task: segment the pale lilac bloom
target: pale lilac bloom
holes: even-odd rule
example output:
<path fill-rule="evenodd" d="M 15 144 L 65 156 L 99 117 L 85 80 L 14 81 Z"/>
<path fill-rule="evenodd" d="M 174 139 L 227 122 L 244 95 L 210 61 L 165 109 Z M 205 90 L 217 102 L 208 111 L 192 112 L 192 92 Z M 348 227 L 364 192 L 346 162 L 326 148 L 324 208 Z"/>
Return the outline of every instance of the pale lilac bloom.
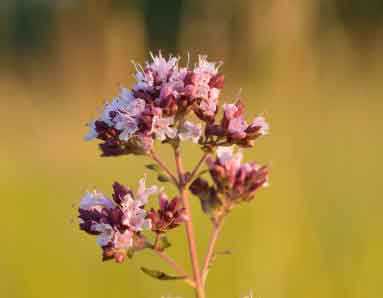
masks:
<path fill-rule="evenodd" d="M 229 120 L 234 118 L 236 113 L 238 112 L 238 106 L 235 104 L 224 104 L 223 107 L 225 118 L 229 119 Z"/>
<path fill-rule="evenodd" d="M 146 62 L 145 69 L 142 68 L 139 64 L 135 64 L 136 69 L 137 71 L 135 76 L 137 83 L 133 89 L 136 90 L 142 90 L 149 91 L 154 88 L 154 81 L 159 82 L 165 83 L 173 74 L 178 72 L 178 64 L 179 58 L 174 57 L 170 56 L 168 60 L 163 57 L 161 53 L 156 56 L 151 53 L 152 62 Z M 174 74 L 174 79 L 176 76 Z"/>
<path fill-rule="evenodd" d="M 220 146 L 222 147 L 218 147 L 216 152 L 217 154 L 218 159 L 221 165 L 222 165 L 227 169 L 235 169 L 235 171 L 240 167 L 242 159 L 243 159 L 243 155 L 242 151 L 238 150 L 239 151 L 235 152 L 233 147 L 226 147 Z"/>
<path fill-rule="evenodd" d="M 115 207 L 115 205 L 112 201 L 105 197 L 102 193 L 95 190 L 91 192 L 86 192 L 86 193 L 80 202 L 80 204 L 79 208 L 85 210 L 95 210 L 100 211 L 104 208 L 111 209 Z"/>
<path fill-rule="evenodd" d="M 207 56 L 199 56 L 199 60 L 193 71 L 195 75 L 194 89 L 192 91 L 193 96 L 197 98 L 201 98 L 202 100 L 199 107 L 205 116 L 214 117 L 217 110 L 218 97 L 220 92 L 219 89 L 210 87 L 209 84 L 210 81 L 213 76 L 217 75 L 220 64 L 215 63 L 207 61 Z"/>
<path fill-rule="evenodd" d="M 177 133 L 177 129 L 170 127 L 174 122 L 174 117 L 161 117 L 157 115 L 153 117 L 152 124 L 152 130 L 151 132 L 155 134 L 155 137 L 161 141 L 164 141 L 167 137 L 172 139 L 176 137 Z"/>
<path fill-rule="evenodd" d="M 121 204 L 123 213 L 122 220 L 122 224 L 128 227 L 133 231 L 140 231 L 148 229 L 151 227 L 151 219 L 146 219 L 147 213 L 142 207 L 144 206 L 140 200 L 133 199 L 131 195 L 127 194 L 124 198 Z"/>
<path fill-rule="evenodd" d="M 202 127 L 200 123 L 196 124 L 193 123 L 189 121 L 185 121 L 183 125 L 179 131 L 178 135 L 180 139 L 180 140 L 184 141 L 185 140 L 192 140 L 193 143 L 198 143 L 202 133 Z"/>
<path fill-rule="evenodd" d="M 242 116 L 238 116 L 240 117 L 233 118 L 233 119 L 229 121 L 228 131 L 232 134 L 236 134 L 240 137 L 246 137 L 245 129 L 246 130 L 248 126 L 248 124 L 247 123 Z"/>
<path fill-rule="evenodd" d="M 248 124 L 241 113 L 239 113 L 239 106 L 235 104 L 224 104 L 223 108 L 224 110 L 224 114 L 225 118 L 229 121 L 228 128 L 227 128 L 229 133 L 234 135 L 234 133 L 237 137 L 242 138 L 246 137 L 246 132 L 244 131 L 248 128 Z"/>
<path fill-rule="evenodd" d="M 155 194 L 159 191 L 158 187 L 154 185 L 147 188 L 145 184 L 146 180 L 146 177 L 144 177 L 139 180 L 139 185 L 138 189 L 134 198 L 129 193 L 125 196 L 121 204 L 123 213 L 122 223 L 127 226 L 134 231 L 141 231 L 146 230 L 151 228 L 151 220 L 146 218 L 148 213 L 142 208 L 148 203 L 148 197 Z"/>
<path fill-rule="evenodd" d="M 214 117 L 215 114 L 217 110 L 217 98 L 210 98 L 208 99 L 203 99 L 200 104 L 199 107 L 204 113 L 205 115 L 209 116 Z"/>
<path fill-rule="evenodd" d="M 133 233 L 129 230 L 127 230 L 123 232 L 125 233 L 120 233 L 119 231 L 115 232 L 113 240 L 113 246 L 117 249 L 127 249 L 133 245 Z"/>
<path fill-rule="evenodd" d="M 108 245 L 112 240 L 115 232 L 112 226 L 108 224 L 100 223 L 96 224 L 95 223 L 92 227 L 93 230 L 98 232 L 100 233 L 97 237 L 97 243 L 102 247 Z"/>
<path fill-rule="evenodd" d="M 219 67 L 223 64 L 222 63 L 208 62 L 207 60 L 207 56 L 205 55 L 199 55 L 198 60 L 199 60 L 197 65 L 194 70 L 194 73 L 200 74 L 204 73 L 205 74 L 209 74 L 211 77 L 217 74 L 218 72 Z"/>
<path fill-rule="evenodd" d="M 127 115 L 122 116 L 121 114 L 120 121 L 116 123 L 116 128 L 123 131 L 119 134 L 119 139 L 124 141 L 128 141 L 131 137 L 138 129 L 138 124 L 137 119 L 134 118 Z"/>
<path fill-rule="evenodd" d="M 127 101 L 125 102 L 130 102 L 136 99 L 134 96 L 133 92 L 127 88 L 123 87 L 121 87 L 120 90 L 119 98 L 122 100 Z"/>
<path fill-rule="evenodd" d="M 269 132 L 269 124 L 268 124 L 263 116 L 257 116 L 250 125 L 251 128 L 258 127 L 260 127 L 259 132 L 262 135 L 267 135 Z"/>
<path fill-rule="evenodd" d="M 114 124 L 113 120 L 114 116 L 112 116 L 113 112 L 117 112 L 120 110 L 126 109 L 130 102 L 124 100 L 117 96 L 109 103 L 105 103 L 104 108 L 101 115 L 100 120 L 106 123 L 112 128 Z"/>
<path fill-rule="evenodd" d="M 145 108 L 145 101 L 141 99 L 137 98 L 128 102 L 125 106 L 121 107 L 119 110 L 115 111 L 117 114 L 113 120 L 115 128 L 123 131 L 119 136 L 120 139 L 126 141 L 138 130 L 138 120 Z"/>
<path fill-rule="evenodd" d="M 154 83 L 154 79 L 152 73 L 148 73 L 143 71 L 138 71 L 135 76 L 137 81 L 137 82 L 133 88 L 133 90 L 151 90 L 153 87 Z"/>
<path fill-rule="evenodd" d="M 136 195 L 136 200 L 140 202 L 143 206 L 144 205 L 148 203 L 148 197 L 155 194 L 159 192 L 159 188 L 155 185 L 149 186 L 151 187 L 146 187 L 146 176 L 145 176 L 139 180 L 139 184 L 138 189 Z"/>
<path fill-rule="evenodd" d="M 147 63 L 147 68 L 151 70 L 154 74 L 156 76 L 156 80 L 164 82 L 169 78 L 169 73 L 170 75 L 173 70 L 177 70 L 179 58 L 170 56 L 168 60 L 167 60 L 163 57 L 161 53 L 159 53 L 157 57 L 151 53 L 152 63 Z"/>
<path fill-rule="evenodd" d="M 209 92 L 209 95 L 210 99 L 218 99 L 219 96 L 221 91 L 219 90 L 221 89 L 215 88 L 211 88 Z"/>

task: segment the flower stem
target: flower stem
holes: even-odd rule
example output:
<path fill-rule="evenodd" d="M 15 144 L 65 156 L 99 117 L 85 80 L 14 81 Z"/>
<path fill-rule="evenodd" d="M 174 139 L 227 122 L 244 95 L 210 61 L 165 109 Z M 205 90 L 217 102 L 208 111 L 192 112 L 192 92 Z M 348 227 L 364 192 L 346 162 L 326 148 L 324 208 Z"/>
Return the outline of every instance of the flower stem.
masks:
<path fill-rule="evenodd" d="M 197 173 L 200 168 L 202 165 L 206 160 L 209 154 L 209 152 L 205 152 L 196 166 L 193 170 L 191 174 L 188 178 L 188 182 L 192 181 L 192 180 Z"/>
<path fill-rule="evenodd" d="M 164 252 L 157 249 L 153 249 L 154 252 L 162 259 L 166 262 L 179 274 L 183 277 L 185 277 L 183 280 L 192 287 L 195 288 L 196 286 L 195 282 L 193 280 L 179 264 Z"/>
<path fill-rule="evenodd" d="M 152 150 L 149 152 L 149 156 L 163 169 L 172 180 L 175 185 L 178 186 L 178 184 L 179 184 L 177 179 L 175 176 L 170 170 L 158 156 L 154 150 Z"/>
<path fill-rule="evenodd" d="M 175 148 L 175 156 L 176 164 L 180 182 L 179 186 L 179 190 L 180 194 L 186 214 L 188 218 L 185 224 L 188 243 L 189 251 L 190 256 L 192 265 L 194 278 L 196 286 L 195 289 L 197 298 L 205 298 L 205 292 L 202 280 L 199 264 L 198 258 L 195 238 L 193 225 L 191 215 L 191 210 L 188 196 L 187 192 L 185 188 L 184 173 L 179 147 Z"/>
<path fill-rule="evenodd" d="M 224 222 L 223 217 L 222 217 L 213 222 L 213 227 L 209 242 L 208 247 L 207 253 L 205 258 L 204 263 L 202 270 L 202 281 L 203 285 L 205 285 L 209 269 L 210 264 L 213 256 L 215 247 L 219 234 Z"/>

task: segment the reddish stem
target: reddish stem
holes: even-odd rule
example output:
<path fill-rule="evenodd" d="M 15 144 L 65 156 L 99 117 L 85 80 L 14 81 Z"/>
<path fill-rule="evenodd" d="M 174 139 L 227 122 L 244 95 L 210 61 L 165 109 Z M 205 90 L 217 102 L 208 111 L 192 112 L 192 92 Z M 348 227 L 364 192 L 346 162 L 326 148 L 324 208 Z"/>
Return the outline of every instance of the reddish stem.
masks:
<path fill-rule="evenodd" d="M 190 256 L 192 265 L 194 278 L 196 285 L 196 298 L 205 298 L 205 292 L 202 280 L 199 264 L 196 245 L 195 237 L 194 232 L 191 215 L 191 210 L 187 192 L 185 188 L 184 173 L 179 148 L 175 148 L 175 156 L 176 164 L 180 182 L 179 186 L 179 190 L 180 194 L 186 214 L 188 218 L 185 224 L 188 243 L 189 251 Z"/>

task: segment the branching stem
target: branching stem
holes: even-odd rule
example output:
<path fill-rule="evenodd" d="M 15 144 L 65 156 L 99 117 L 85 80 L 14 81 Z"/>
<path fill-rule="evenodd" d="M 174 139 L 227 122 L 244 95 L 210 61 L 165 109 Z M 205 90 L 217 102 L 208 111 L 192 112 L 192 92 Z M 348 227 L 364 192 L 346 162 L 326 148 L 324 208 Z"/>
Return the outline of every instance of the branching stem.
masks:
<path fill-rule="evenodd" d="M 202 270 L 202 279 L 203 285 L 205 285 L 210 265 L 214 252 L 215 247 L 218 237 L 223 225 L 224 220 L 222 216 L 221 218 L 220 218 L 216 221 L 213 224 L 212 232 L 210 238 L 207 253 L 204 262 Z"/>
<path fill-rule="evenodd" d="M 199 161 L 189 177 L 187 182 L 191 182 L 204 162 L 205 162 L 209 154 L 209 152 L 205 152 Z"/>
<path fill-rule="evenodd" d="M 205 292 L 202 280 L 197 252 L 196 243 L 192 221 L 190 204 L 187 192 L 185 188 L 184 173 L 179 147 L 174 149 L 178 176 L 179 174 L 179 191 L 185 210 L 188 219 L 185 224 L 188 243 L 190 257 L 192 265 L 195 284 L 196 294 L 196 298 L 205 298 Z"/>
<path fill-rule="evenodd" d="M 152 150 L 149 152 L 149 156 L 162 168 L 171 179 L 176 186 L 180 185 L 176 177 L 171 171 L 165 164 L 158 156 L 154 150 Z"/>
<path fill-rule="evenodd" d="M 167 263 L 174 269 L 176 273 L 186 278 L 183 279 L 183 280 L 192 287 L 195 288 L 196 286 L 195 282 L 193 280 L 188 274 L 178 263 L 165 253 L 164 252 L 154 248 L 153 251 L 162 259 Z"/>

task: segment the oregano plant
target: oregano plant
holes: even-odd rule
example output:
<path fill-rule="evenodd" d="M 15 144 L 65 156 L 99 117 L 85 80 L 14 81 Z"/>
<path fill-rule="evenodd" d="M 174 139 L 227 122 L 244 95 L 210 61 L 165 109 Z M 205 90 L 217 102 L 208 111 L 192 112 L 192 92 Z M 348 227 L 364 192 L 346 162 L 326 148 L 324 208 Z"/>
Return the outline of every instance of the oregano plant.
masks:
<path fill-rule="evenodd" d="M 206 56 L 200 56 L 193 67 L 179 65 L 180 58 L 171 56 L 166 59 L 160 54 L 151 56 L 151 60 L 143 66 L 136 64 L 135 84 L 131 89 L 121 88 L 119 95 L 104 105 L 101 115 L 89 124 L 89 133 L 85 136 L 86 140 L 98 139 L 102 157 L 119 157 L 125 155 L 146 156 L 153 161 L 145 167 L 157 176 L 158 181 L 164 184 L 163 189 L 156 186 L 146 187 L 145 177 L 139 180 L 137 189 L 133 190 L 127 186 L 116 182 L 112 185 L 111 199 L 97 191 L 87 192 L 82 199 L 79 206 L 80 229 L 96 237 L 97 244 L 101 247 L 103 261 L 114 260 L 121 263 L 143 250 L 151 250 L 166 262 L 175 271 L 170 274 L 151 268 L 141 267 L 142 272 L 159 280 L 181 280 L 194 289 L 197 298 L 205 298 L 205 289 L 206 281 L 215 253 L 215 246 L 225 219 L 237 205 L 251 201 L 259 188 L 268 186 L 268 168 L 254 162 L 243 163 L 242 149 L 253 147 L 256 140 L 268 133 L 268 125 L 262 116 L 255 117 L 250 123 L 246 121 L 244 104 L 238 98 L 234 103 L 222 104 L 222 111 L 219 110 L 219 96 L 224 84 L 224 77 L 220 70 L 221 63 L 208 62 Z M 193 221 L 189 200 L 193 199 L 190 194 L 200 201 L 202 211 L 210 218 L 212 230 L 206 253 L 202 262 L 197 253 L 197 242 L 193 227 Z M 191 263 L 191 272 L 181 267 L 165 250 L 171 245 L 166 233 L 181 226 L 185 229 Z M 193 142 L 200 151 L 201 157 L 193 169 L 185 169 L 183 165 L 181 146 L 186 141 Z M 155 146 L 171 146 L 174 155 L 175 171 L 159 157 Z M 170 199 L 164 190 L 171 184 L 176 187 L 178 194 Z M 158 207 L 149 209 L 147 206 L 151 196 L 158 196 Z M 211 183 L 203 177 L 209 174 Z"/>

